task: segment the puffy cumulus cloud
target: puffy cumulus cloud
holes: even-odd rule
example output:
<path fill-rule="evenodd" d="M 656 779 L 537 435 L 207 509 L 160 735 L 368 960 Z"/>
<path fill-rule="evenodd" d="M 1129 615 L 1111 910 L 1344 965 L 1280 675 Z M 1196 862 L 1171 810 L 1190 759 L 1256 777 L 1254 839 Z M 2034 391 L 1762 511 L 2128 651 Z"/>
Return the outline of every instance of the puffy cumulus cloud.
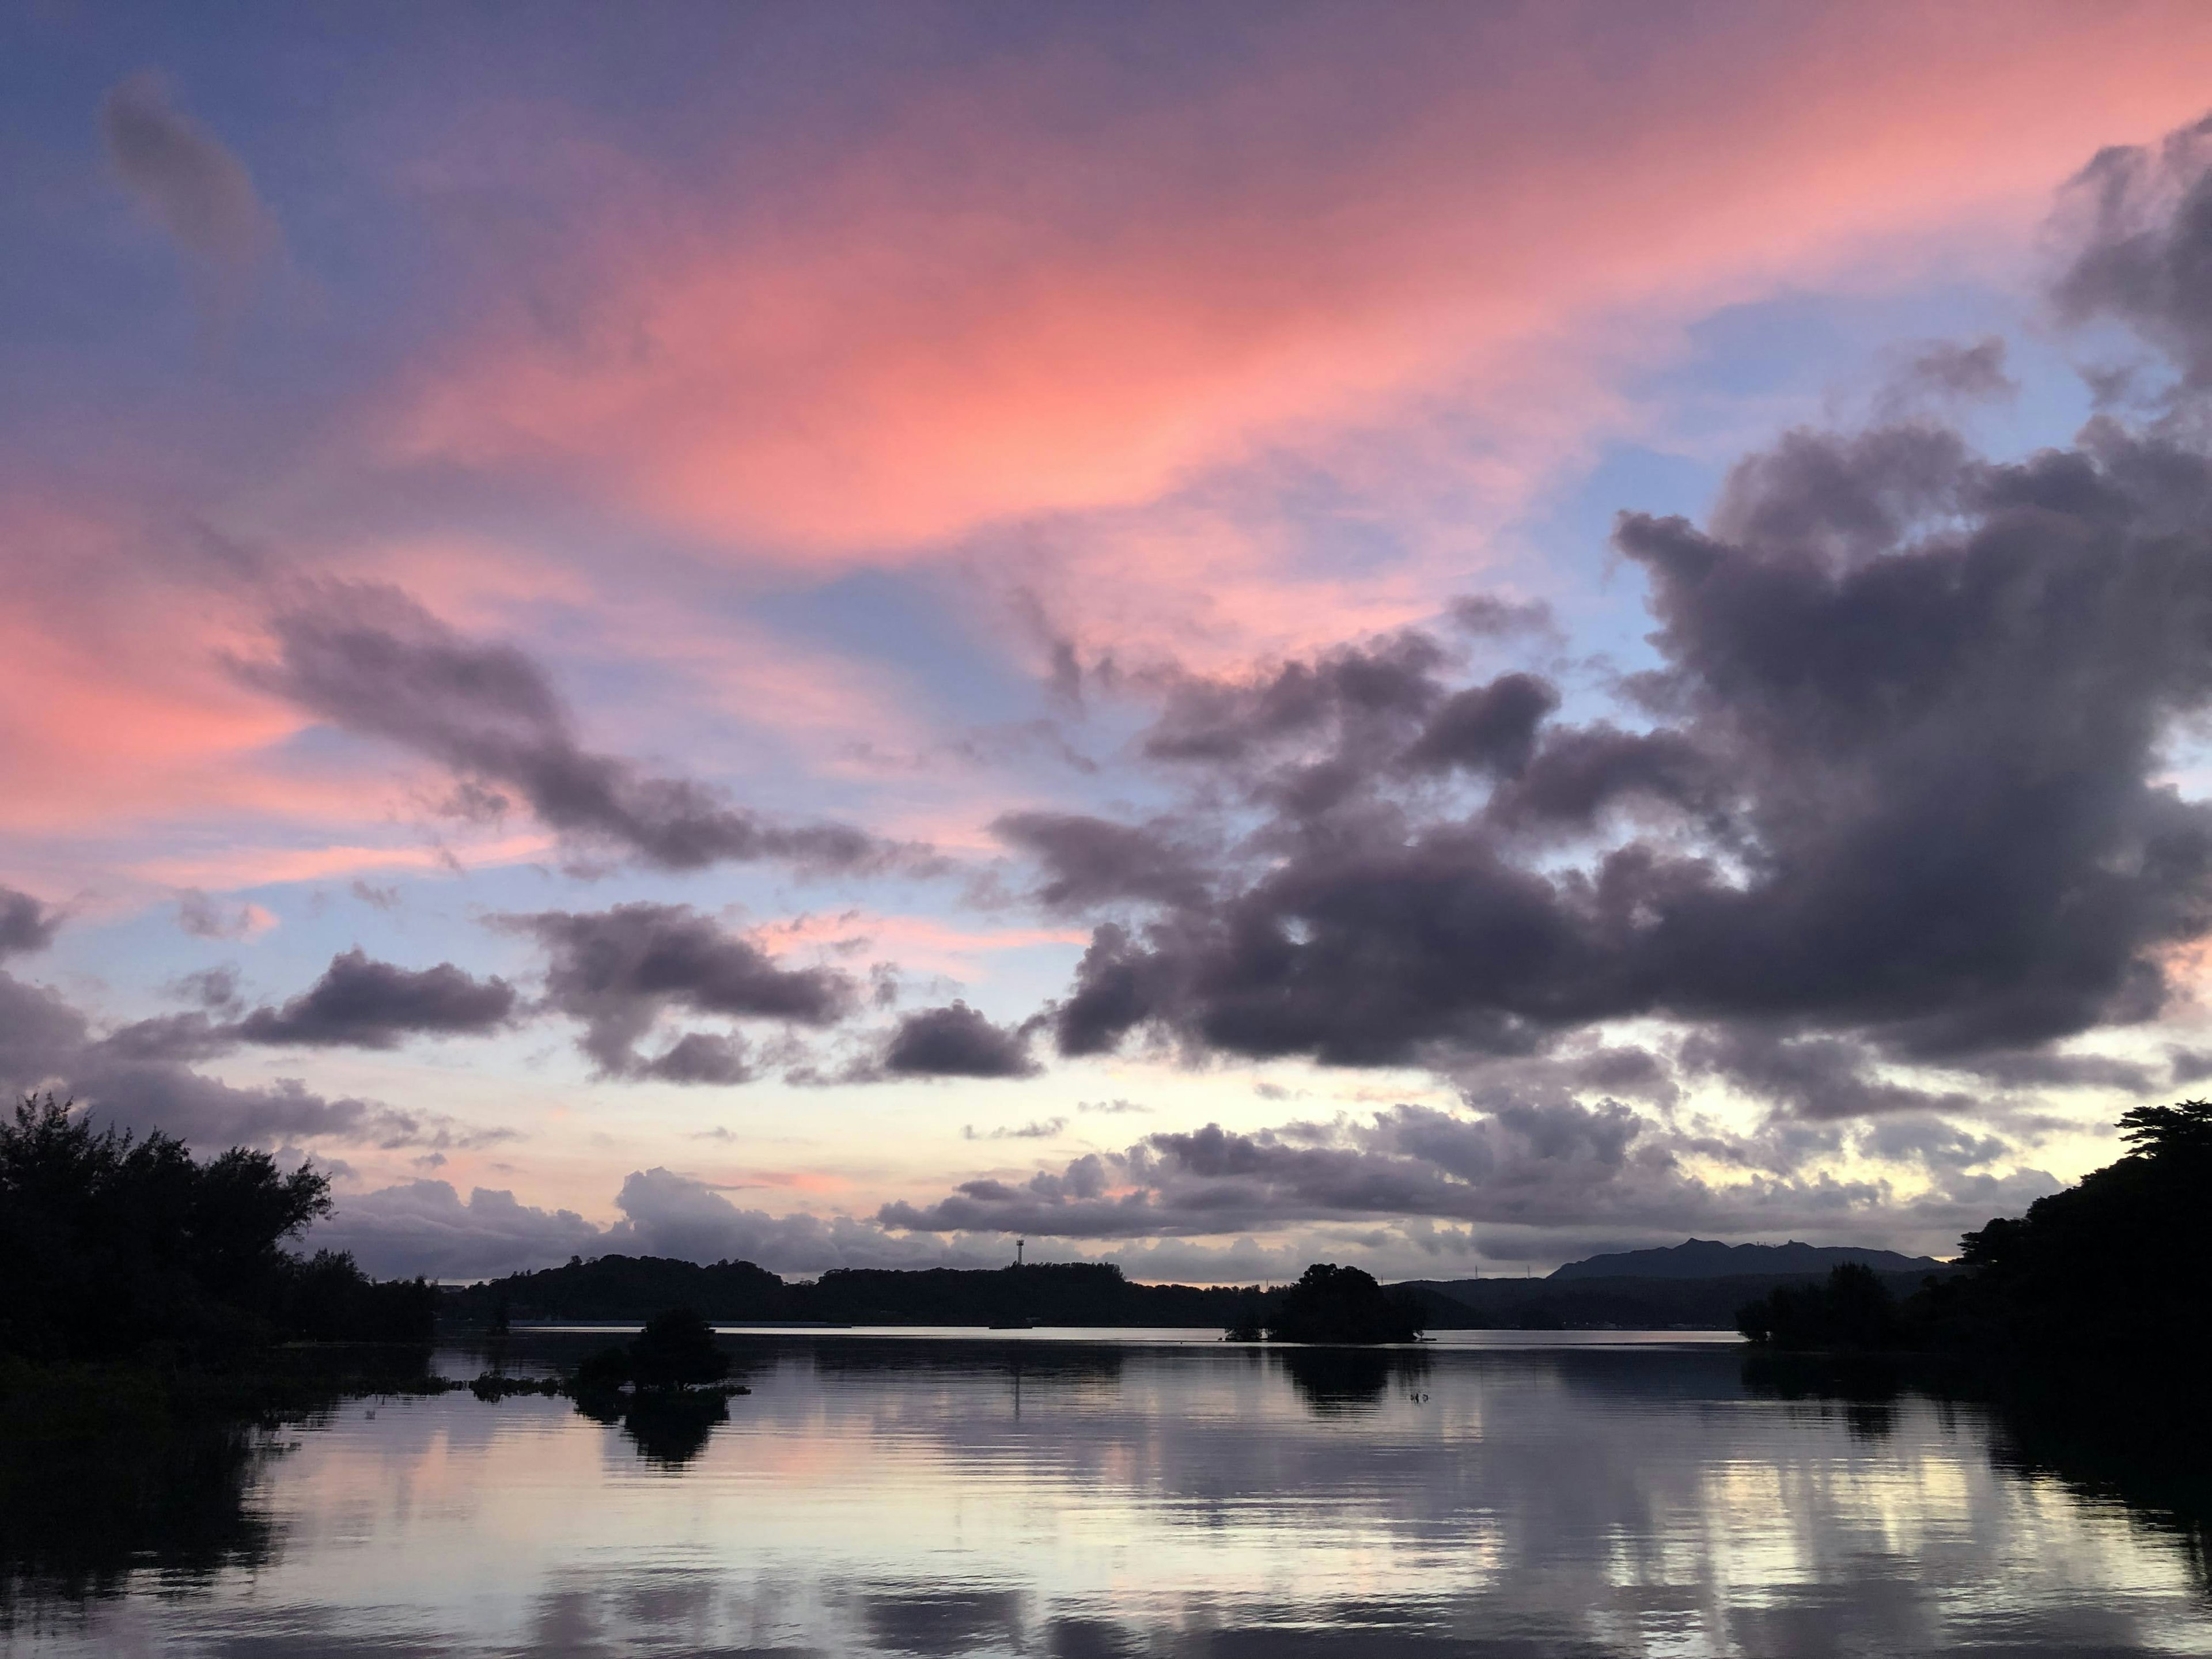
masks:
<path fill-rule="evenodd" d="M 1464 684 L 1444 643 L 1417 629 L 1331 648 L 1250 677 L 1173 681 L 1141 750 L 1189 790 L 1183 811 L 1030 843 L 1055 892 L 1106 908 L 1050 1021 L 1061 1054 L 1099 1054 L 1139 1030 L 1194 1054 L 1302 1055 L 1341 1065 L 1431 1063 L 1464 1075 L 1480 1060 L 1546 1056 L 1611 1020 L 1652 1018 L 1692 1033 L 1683 1064 L 1811 1120 L 1968 1108 L 1955 1079 L 2140 1090 L 2155 1082 L 2142 1066 L 2055 1052 L 2069 1037 L 2154 1019 L 2172 1005 L 2172 953 L 2212 928 L 2212 811 L 2168 781 L 2175 736 L 2212 704 L 2212 462 L 2202 437 L 2212 314 L 2193 276 L 2212 232 L 2212 122 L 2150 149 L 2108 152 L 2082 178 L 2060 302 L 2074 317 L 2118 316 L 2176 360 L 2183 373 L 2159 420 L 2140 428 L 2100 418 L 2073 448 L 1991 463 L 1928 411 L 2006 389 L 2000 343 L 1923 349 L 1907 369 L 1918 391 L 1866 429 L 1792 432 L 1735 466 L 1707 523 L 1625 513 L 1615 545 L 1644 574 L 1657 665 L 1620 682 L 1611 717 L 1568 719 L 1560 687 L 1525 668 Z M 1455 607 L 1462 628 L 1494 641 L 1514 638 L 1515 606 L 1474 597 Z M 1176 848 L 1176 887 L 1093 876 Z"/>
<path fill-rule="evenodd" d="M 544 1006 L 583 1024 L 580 1046 L 604 1077 L 649 1077 L 680 1083 L 735 1083 L 750 1076 L 742 1041 L 727 1034 L 684 1033 L 656 1056 L 642 1055 L 638 1047 L 671 1011 L 730 1018 L 772 1019 L 811 1026 L 832 1024 L 855 1006 L 858 994 L 849 976 L 825 968 L 785 968 L 757 945 L 687 906 L 635 902 L 594 912 L 553 911 L 501 917 L 499 925 L 536 939 L 547 953 Z"/>
<path fill-rule="evenodd" d="M 308 990 L 276 1008 L 256 1010 L 237 1024 L 234 1035 L 243 1042 L 271 1045 L 392 1048 L 409 1035 L 472 1035 L 490 1032 L 508 1023 L 515 1012 L 516 993 L 507 982 L 496 977 L 477 980 L 449 962 L 417 971 L 370 959 L 359 947 L 334 957 L 323 975 Z"/>
<path fill-rule="evenodd" d="M 52 942 L 61 924 L 62 917 L 55 909 L 33 896 L 9 887 L 0 886 L 0 957 L 44 951 Z"/>
<path fill-rule="evenodd" d="M 691 870 L 725 861 L 779 860 L 812 868 L 847 869 L 881 863 L 890 851 L 848 825 L 782 826 L 726 802 L 696 781 L 649 773 L 630 761 L 584 747 L 567 706 L 538 663 L 516 647 L 467 639 L 399 590 L 380 585 L 328 581 L 301 591 L 270 622 L 273 658 L 240 664 L 240 672 L 252 683 L 343 729 L 400 744 L 451 769 L 463 782 L 456 809 L 489 817 L 507 810 L 511 791 L 550 829 L 586 848 L 623 854 L 665 869 Z"/>
<path fill-rule="evenodd" d="M 1917 1168 L 1909 1192 L 1873 1170 L 1837 1176 L 1846 1146 L 1839 1136 L 1738 1135 L 1659 1123 L 1614 1102 L 1561 1102 L 1461 1113 L 1401 1103 L 1361 1119 L 1292 1123 L 1254 1133 L 1206 1127 L 1151 1134 L 1119 1154 L 1087 1153 L 1018 1182 L 986 1177 L 967 1182 L 933 1204 L 891 1203 L 877 1212 L 881 1225 L 917 1232 L 993 1232 L 1103 1241 L 1311 1234 L 1317 1228 L 1457 1226 L 1463 1253 L 1476 1228 L 1522 1241 L 1509 1259 L 1558 1259 L 1559 1237 L 1746 1236 L 1785 1230 L 1904 1234 L 1942 1243 L 2007 1202 L 2026 1202 L 2057 1184 L 2037 1170 L 1990 1167 L 2017 1156 L 2009 1142 L 1956 1130 L 1926 1115 L 1856 1151 Z"/>
<path fill-rule="evenodd" d="M 424 1179 L 339 1199 L 331 1215 L 316 1225 L 306 1242 L 310 1248 L 349 1250 L 366 1270 L 377 1275 L 471 1279 L 543 1267 L 579 1253 L 596 1253 L 603 1248 L 604 1231 L 570 1210 L 549 1211 L 520 1203 L 510 1191 L 477 1188 L 464 1203 L 453 1186 L 443 1181 Z"/>
<path fill-rule="evenodd" d="M 141 72 L 118 84 L 103 99 L 99 115 L 101 137 L 116 175 L 137 204 L 189 258 L 219 279 L 233 294 L 275 254 L 280 244 L 277 230 L 244 164 L 230 149 L 173 103 L 167 86 L 155 75 Z"/>
<path fill-rule="evenodd" d="M 1258 681 L 1179 690 L 1156 727 L 1150 751 L 1257 811 L 1257 826 L 1195 901 L 1156 902 L 1150 921 L 1101 924 L 1053 1018 L 1064 1054 L 1097 1054 L 1144 1025 L 1202 1049 L 1366 1065 L 1536 1050 L 1565 1033 L 1627 1016 L 1849 1038 L 1887 1056 L 1960 1064 L 2158 1015 L 2170 995 L 2163 955 L 2212 926 L 2212 813 L 2163 780 L 2173 723 L 2212 704 L 2212 466 L 2196 447 L 2106 425 L 2081 449 L 1992 465 L 1933 428 L 1794 434 L 1737 468 L 1709 526 L 1627 514 L 1617 542 L 1647 575 L 1661 665 L 1631 683 L 1644 724 L 1567 723 L 1533 676 L 1453 691 L 1434 651 L 1404 635 Z M 1811 1111 L 1854 1111 L 1927 1103 L 1876 1089 L 1844 1090 L 1842 1051 L 1767 1044 L 1765 1066 L 1826 1065 L 1794 1086 Z M 1445 762 L 1483 775 L 1441 795 L 1407 775 Z"/>
<path fill-rule="evenodd" d="M 1025 1031 L 1001 1027 L 962 1000 L 950 1005 L 913 1012 L 897 1021 L 884 1047 L 880 1071 L 890 1077 L 957 1077 L 982 1079 L 1018 1078 L 1035 1074 L 1040 1068 L 1030 1054 Z"/>

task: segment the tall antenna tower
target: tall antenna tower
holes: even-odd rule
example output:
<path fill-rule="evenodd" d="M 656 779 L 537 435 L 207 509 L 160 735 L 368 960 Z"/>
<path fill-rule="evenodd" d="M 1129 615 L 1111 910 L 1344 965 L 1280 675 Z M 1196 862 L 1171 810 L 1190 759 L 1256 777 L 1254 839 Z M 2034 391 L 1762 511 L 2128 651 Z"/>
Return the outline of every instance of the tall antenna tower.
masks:
<path fill-rule="evenodd" d="M 1017 1267 L 1023 1266 L 1023 1250 L 1025 1244 L 1025 1238 L 1017 1238 Z"/>

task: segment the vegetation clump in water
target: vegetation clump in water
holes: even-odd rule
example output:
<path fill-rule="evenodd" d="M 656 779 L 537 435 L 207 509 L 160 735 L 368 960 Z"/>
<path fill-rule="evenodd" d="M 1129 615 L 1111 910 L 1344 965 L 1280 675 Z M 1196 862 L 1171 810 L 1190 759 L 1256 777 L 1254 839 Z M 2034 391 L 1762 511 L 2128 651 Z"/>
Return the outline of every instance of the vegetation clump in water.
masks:
<path fill-rule="evenodd" d="M 1299 1343 L 1386 1344 L 1413 1342 L 1425 1328 L 1425 1318 L 1418 1301 L 1410 1296 L 1387 1291 L 1370 1275 L 1355 1267 L 1319 1262 L 1311 1266 L 1267 1310 L 1265 1329 L 1273 1340 Z"/>

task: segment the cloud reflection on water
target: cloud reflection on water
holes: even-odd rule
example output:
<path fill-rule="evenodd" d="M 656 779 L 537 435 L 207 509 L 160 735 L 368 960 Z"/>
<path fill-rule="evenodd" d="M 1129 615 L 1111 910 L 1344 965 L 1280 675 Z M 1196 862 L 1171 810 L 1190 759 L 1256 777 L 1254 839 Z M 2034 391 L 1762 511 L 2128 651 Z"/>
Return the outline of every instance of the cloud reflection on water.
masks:
<path fill-rule="evenodd" d="M 356 1406 L 270 1468 L 260 1493 L 278 1529 L 275 1559 L 179 1601 L 133 1591 L 92 1611 L 78 1650 L 243 1653 L 1281 1655 L 1905 1654 L 1983 1644 L 2016 1651 L 2187 1652 L 2212 1646 L 2212 1612 L 2180 1549 L 2107 1500 L 1997 1466 L 1984 1415 L 1907 1394 L 1884 1403 L 1781 1398 L 1747 1389 L 1735 1351 L 1602 1349 L 1372 1353 L 790 1338 L 739 1338 L 747 1395 L 680 1466 L 541 1396 L 488 1405 L 462 1395 L 367 1415 Z"/>

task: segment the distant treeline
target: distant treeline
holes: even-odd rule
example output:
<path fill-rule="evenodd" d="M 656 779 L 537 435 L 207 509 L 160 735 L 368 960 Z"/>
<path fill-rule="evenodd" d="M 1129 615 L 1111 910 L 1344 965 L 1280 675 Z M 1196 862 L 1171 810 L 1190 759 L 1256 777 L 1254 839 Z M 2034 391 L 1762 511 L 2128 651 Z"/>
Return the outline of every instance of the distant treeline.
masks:
<path fill-rule="evenodd" d="M 799 1322 L 842 1324 L 1227 1327 L 1262 1316 L 1269 1297 L 1257 1288 L 1141 1285 L 1129 1280 L 1112 1264 L 1035 1264 L 993 1269 L 836 1269 L 811 1282 L 792 1281 L 744 1261 L 703 1265 L 666 1258 L 611 1255 L 445 1292 L 443 1308 L 466 1322 L 636 1322 L 665 1307 L 689 1307 L 717 1323 Z"/>
<path fill-rule="evenodd" d="M 2035 1201 L 2023 1218 L 1995 1220 L 1962 1238 L 1961 1273 L 1929 1279 L 1908 1295 L 1861 1267 L 1838 1267 L 1826 1281 L 1777 1288 L 1741 1309 L 1739 1326 L 1753 1340 L 1778 1352 L 1936 1353 L 2007 1370 L 2074 1363 L 2124 1365 L 2201 1384 L 2201 1364 L 2212 1357 L 2212 1103 L 2191 1101 L 2128 1111 L 2119 1126 L 2132 1151 L 2067 1189 Z"/>
<path fill-rule="evenodd" d="M 227 1358 L 285 1340 L 428 1342 L 436 1294 L 425 1282 L 374 1282 L 343 1253 L 292 1254 L 283 1244 L 331 1209 L 327 1177 L 307 1165 L 285 1173 L 266 1152 L 235 1148 L 202 1162 L 173 1136 L 94 1130 L 82 1116 L 50 1097 L 22 1101 L 0 1127 L 0 1358 L 50 1364 L 106 1359 L 194 1364 Z"/>
<path fill-rule="evenodd" d="M 837 1324 L 1127 1326 L 1265 1328 L 1280 1319 L 1288 1287 L 1209 1287 L 1133 1283 L 1111 1264 L 1039 1264 L 991 1269 L 839 1269 L 812 1282 L 792 1281 L 745 1261 L 703 1265 L 672 1259 L 611 1255 L 444 1292 L 441 1310 L 461 1323 L 491 1326 L 501 1318 L 532 1323 L 640 1322 L 664 1307 L 691 1307 L 717 1323 L 799 1322 Z M 1777 1287 L 1819 1283 L 1818 1274 L 1767 1274 L 1706 1279 L 1621 1279 L 1418 1280 L 1392 1288 L 1430 1328 L 1733 1328 L 1739 1308 Z M 1918 1286 L 1924 1275 L 1911 1272 L 1884 1276 L 1899 1296 Z"/>

